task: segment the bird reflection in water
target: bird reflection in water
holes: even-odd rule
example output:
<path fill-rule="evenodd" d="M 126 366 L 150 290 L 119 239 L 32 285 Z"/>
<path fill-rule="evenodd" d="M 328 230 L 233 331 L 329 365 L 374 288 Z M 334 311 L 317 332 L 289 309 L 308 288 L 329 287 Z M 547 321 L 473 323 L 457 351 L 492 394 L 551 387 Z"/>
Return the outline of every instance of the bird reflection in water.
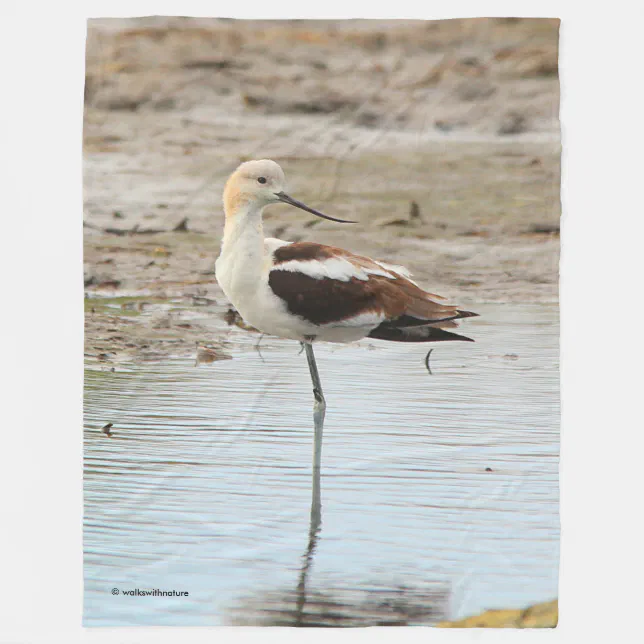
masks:
<path fill-rule="evenodd" d="M 312 497 L 307 548 L 302 558 L 303 562 L 300 572 L 297 590 L 296 626 L 302 626 L 304 611 L 307 595 L 306 595 L 308 576 L 313 563 L 314 554 L 321 528 L 321 487 L 320 482 L 322 435 L 322 423 L 314 411 L 315 436 L 314 441 L 314 450 L 312 474 Z M 322 420 L 323 422 L 324 411 L 322 411 Z"/>
<path fill-rule="evenodd" d="M 447 618 L 449 591 L 444 584 L 430 583 L 421 587 L 411 588 L 403 584 L 363 583 L 352 587 L 335 588 L 322 591 L 309 589 L 309 581 L 322 528 L 321 479 L 322 430 L 324 418 L 324 407 L 316 404 L 314 411 L 314 425 L 315 429 L 312 474 L 312 494 L 307 546 L 302 558 L 296 590 L 272 591 L 250 598 L 234 610 L 230 622 L 239 625 L 321 627 L 343 627 L 427 625 Z"/>

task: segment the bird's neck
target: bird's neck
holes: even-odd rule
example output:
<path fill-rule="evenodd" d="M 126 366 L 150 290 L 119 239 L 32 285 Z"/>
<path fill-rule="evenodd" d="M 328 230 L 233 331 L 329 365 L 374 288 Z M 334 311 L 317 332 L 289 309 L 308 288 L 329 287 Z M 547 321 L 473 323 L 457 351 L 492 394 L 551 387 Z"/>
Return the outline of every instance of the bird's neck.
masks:
<path fill-rule="evenodd" d="M 217 280 L 226 294 L 242 315 L 248 304 L 247 299 L 253 300 L 255 292 L 262 280 L 263 269 L 265 261 L 264 239 L 261 214 L 261 210 L 243 206 L 232 213 L 227 211 L 226 220 L 220 255 L 216 264 Z"/>
<path fill-rule="evenodd" d="M 262 223 L 262 213 L 263 207 L 257 208 L 245 204 L 234 212 L 226 212 L 226 219 L 221 250 L 223 255 L 230 253 L 250 259 L 263 257 L 264 249 L 264 235 Z"/>

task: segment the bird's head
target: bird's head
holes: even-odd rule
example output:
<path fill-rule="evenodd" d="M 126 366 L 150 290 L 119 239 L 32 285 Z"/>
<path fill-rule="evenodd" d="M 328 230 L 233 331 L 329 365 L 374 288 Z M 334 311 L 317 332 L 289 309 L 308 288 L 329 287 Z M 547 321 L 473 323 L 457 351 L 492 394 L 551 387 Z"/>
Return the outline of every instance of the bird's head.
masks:
<path fill-rule="evenodd" d="M 230 177 L 225 185 L 223 197 L 225 211 L 227 217 L 231 217 L 241 209 L 251 207 L 258 212 L 267 205 L 280 202 L 289 204 L 320 217 L 333 221 L 344 223 L 355 223 L 350 221 L 334 218 L 320 212 L 291 197 L 285 193 L 285 176 L 280 166 L 272 160 L 265 159 L 243 162 Z"/>

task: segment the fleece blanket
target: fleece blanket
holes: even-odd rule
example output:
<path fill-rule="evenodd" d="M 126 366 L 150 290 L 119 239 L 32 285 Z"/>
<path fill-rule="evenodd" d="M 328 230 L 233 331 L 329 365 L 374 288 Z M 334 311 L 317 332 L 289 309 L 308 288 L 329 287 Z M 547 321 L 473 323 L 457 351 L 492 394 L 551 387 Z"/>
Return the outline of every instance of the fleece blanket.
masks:
<path fill-rule="evenodd" d="M 87 32 L 84 132 L 85 392 L 84 417 L 84 625 L 489 626 L 556 626 L 559 546 L 559 450 L 558 297 L 560 137 L 559 133 L 558 20 L 485 18 L 437 21 L 274 21 L 155 17 L 90 20 Z"/>

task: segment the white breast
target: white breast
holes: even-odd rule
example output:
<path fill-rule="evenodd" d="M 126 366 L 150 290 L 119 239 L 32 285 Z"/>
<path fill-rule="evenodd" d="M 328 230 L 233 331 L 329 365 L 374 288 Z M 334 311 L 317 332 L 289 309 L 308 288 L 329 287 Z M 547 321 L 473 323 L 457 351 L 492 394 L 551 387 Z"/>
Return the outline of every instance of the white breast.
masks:
<path fill-rule="evenodd" d="M 233 253 L 222 252 L 216 264 L 217 279 L 227 296 L 246 322 L 264 333 L 300 341 L 312 335 L 319 340 L 334 342 L 351 342 L 363 338 L 382 321 L 383 316 L 372 311 L 333 323 L 318 325 L 289 312 L 286 301 L 275 294 L 268 284 L 270 270 L 302 273 L 315 279 L 327 278 L 347 282 L 353 278 L 365 282 L 369 280 L 370 275 L 379 275 L 395 280 L 396 276 L 388 271 L 392 269 L 386 265 L 360 266 L 340 256 L 318 260 L 293 260 L 274 265 L 273 253 L 278 249 L 291 243 L 274 238 L 266 238 L 263 243 L 263 257 L 249 259 L 241 253 L 239 244 Z M 252 267 L 262 268 L 256 272 L 252 271 Z"/>

